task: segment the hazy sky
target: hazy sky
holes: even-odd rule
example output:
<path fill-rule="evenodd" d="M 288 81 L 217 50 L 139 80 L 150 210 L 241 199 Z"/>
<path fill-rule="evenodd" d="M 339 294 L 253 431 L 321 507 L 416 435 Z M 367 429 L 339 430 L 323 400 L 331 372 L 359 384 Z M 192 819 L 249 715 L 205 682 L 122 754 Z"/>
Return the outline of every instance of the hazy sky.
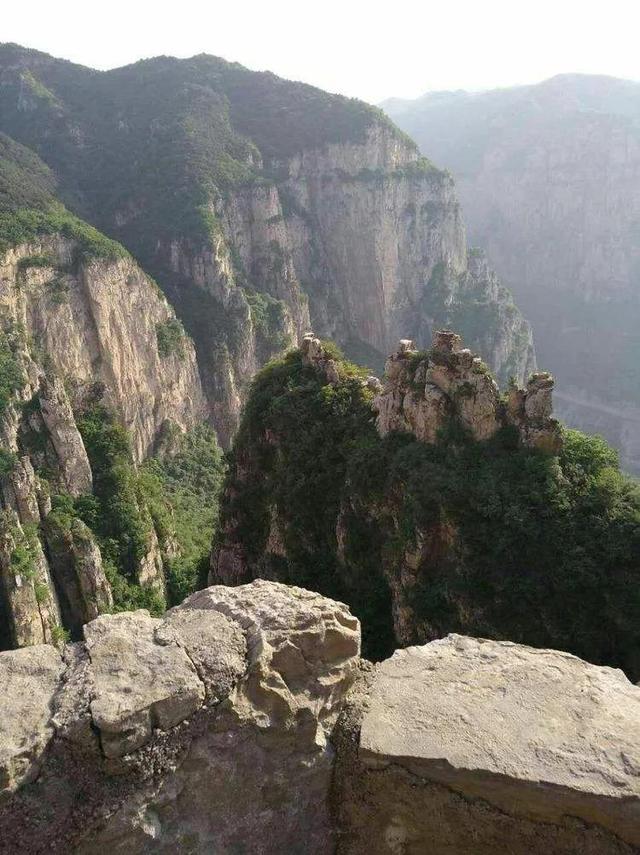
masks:
<path fill-rule="evenodd" d="M 260 0 L 229 0 L 153 2 L 134 0 L 32 0 L 28 3 L 4 3 L 0 20 L 0 41 L 13 41 L 98 68 L 109 68 L 159 54 L 185 56 L 205 52 L 236 61 L 256 70 L 267 70 L 330 90 L 376 102 L 390 96 L 413 97 L 433 89 L 467 88 L 478 89 L 538 81 L 555 74 L 570 71 L 607 74 L 640 80 L 640 50 L 638 46 L 640 3 L 635 0 L 464 0 L 362 2 L 358 0 Z"/>

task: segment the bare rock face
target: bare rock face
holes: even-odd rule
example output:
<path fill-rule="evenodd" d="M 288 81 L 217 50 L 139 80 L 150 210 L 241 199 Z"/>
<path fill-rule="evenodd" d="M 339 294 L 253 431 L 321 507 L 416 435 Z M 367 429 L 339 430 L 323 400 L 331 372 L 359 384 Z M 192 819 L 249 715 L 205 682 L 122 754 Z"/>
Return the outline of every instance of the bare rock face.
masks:
<path fill-rule="evenodd" d="M 632 853 L 640 846 L 640 751 L 636 734 L 640 717 L 640 691 L 617 670 L 590 665 L 566 653 L 451 635 L 427 645 L 398 651 L 378 667 L 362 718 L 356 774 L 347 783 L 341 810 L 346 826 L 340 852 L 357 853 L 477 853 L 549 851 L 556 853 Z"/>
<path fill-rule="evenodd" d="M 0 656 L 0 696 L 2 700 L 0 720 L 0 798 L 37 777 L 42 755 L 53 733 L 52 713 L 54 697 L 59 688 L 64 670 L 62 658 L 55 648 L 48 645 L 38 645 L 19 650 L 3 652 Z"/>
<path fill-rule="evenodd" d="M 331 385 L 336 384 L 339 379 L 337 363 L 326 351 L 322 344 L 322 342 L 311 333 L 307 333 L 303 339 L 300 348 L 304 362 L 324 374 Z"/>
<path fill-rule="evenodd" d="M 401 340 L 396 350 L 387 360 L 383 385 L 374 402 L 379 433 L 384 436 L 393 431 L 408 431 L 421 441 L 434 444 L 440 431 L 453 419 L 457 419 L 476 441 L 490 439 L 499 428 L 508 423 L 517 426 L 523 444 L 557 453 L 561 443 L 559 423 L 551 417 L 553 378 L 547 373 L 533 373 L 525 390 L 512 389 L 507 407 L 503 404 L 498 387 L 482 360 L 463 347 L 460 336 L 447 330 L 434 332 L 432 348 L 427 352 L 418 352 L 411 340 Z"/>
<path fill-rule="evenodd" d="M 76 424 L 72 409 L 60 378 L 49 380 L 43 376 L 39 399 L 40 412 L 50 440 L 54 448 L 58 464 L 58 471 L 64 488 L 70 495 L 75 496 L 91 492 L 92 482 L 91 470 L 86 451 Z"/>
<path fill-rule="evenodd" d="M 185 429 L 194 425 L 207 412 L 191 342 L 185 336 L 178 353 L 161 355 L 157 340 L 158 328 L 175 318 L 164 297 L 131 259 L 108 260 L 96 259 L 74 266 L 76 245 L 70 239 L 51 235 L 8 251 L 0 260 L 0 307 L 6 320 L 23 327 L 30 338 L 37 343 L 57 375 L 69 381 L 77 397 L 97 382 L 103 383 L 108 402 L 117 410 L 131 434 L 135 460 L 140 461 L 150 450 L 167 418 Z M 30 372 L 31 394 L 41 391 L 41 412 L 72 489 L 84 491 L 91 478 L 69 415 L 68 402 L 61 384 L 48 383 L 39 391 L 39 376 L 46 373 L 42 367 Z M 38 363 L 37 354 L 32 354 L 34 363 Z"/>
<path fill-rule="evenodd" d="M 49 553 L 49 563 L 56 581 L 59 594 L 61 612 L 65 626 L 76 635 L 80 632 L 82 625 L 97 618 L 101 613 L 110 611 L 113 605 L 112 591 L 104 570 L 101 553 L 93 535 L 89 528 L 79 519 L 73 519 L 68 526 L 61 525 L 54 514 L 45 518 L 43 527 L 44 535 Z"/>
<path fill-rule="evenodd" d="M 23 527 L 14 511 L 6 510 L 0 514 L 0 603 L 5 614 L 1 635 L 5 638 L 8 647 L 19 647 L 53 642 L 56 630 L 61 624 L 58 600 L 50 573 L 50 569 L 39 539 L 32 526 Z"/>
<path fill-rule="evenodd" d="M 4 790 L 0 803 L 0 853 L 97 853 L 106 850 L 131 853 L 190 851 L 196 853 L 249 851 L 259 853 L 306 851 L 329 854 L 335 846 L 328 801 L 334 755 L 328 738 L 359 665 L 360 626 L 345 606 L 305 590 L 259 581 L 235 589 L 215 587 L 199 592 L 159 620 L 142 611 L 101 616 L 84 627 L 85 642 L 65 648 L 64 661 L 51 646 L 0 654 L 0 686 L 10 686 L 15 705 L 7 711 L 9 735 L 0 741 Z M 19 726 L 12 722 L 24 688 L 27 693 L 40 655 L 52 676 L 39 687 L 43 702 L 33 705 L 35 721 L 25 716 Z M 32 783 L 9 795 L 22 778 Z M 29 662 L 25 677 L 16 663 Z"/>

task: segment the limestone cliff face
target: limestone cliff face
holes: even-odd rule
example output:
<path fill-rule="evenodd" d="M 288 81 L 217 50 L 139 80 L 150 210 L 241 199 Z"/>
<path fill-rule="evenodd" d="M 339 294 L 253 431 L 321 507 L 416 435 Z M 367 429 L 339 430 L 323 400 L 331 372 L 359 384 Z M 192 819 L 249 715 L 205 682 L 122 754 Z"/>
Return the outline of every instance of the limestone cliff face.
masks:
<path fill-rule="evenodd" d="M 204 417 L 206 410 L 192 344 L 182 335 L 174 349 L 162 355 L 159 343 L 163 329 L 175 316 L 160 292 L 131 259 L 78 261 L 78 248 L 73 241 L 60 237 L 43 237 L 37 241 L 9 250 L 0 261 L 0 306 L 4 323 L 24 329 L 30 361 L 28 398 L 35 393 L 48 367 L 67 384 L 72 402 L 79 402 L 99 383 L 103 388 L 105 402 L 117 411 L 131 436 L 135 459 L 139 461 L 149 454 L 165 422 L 170 421 L 187 430 Z M 43 418 L 54 444 L 59 446 L 61 458 L 65 458 L 65 425 L 55 428 L 44 404 L 42 408 Z M 60 419 L 60 405 L 53 408 Z M 68 411 L 64 417 L 67 421 L 72 417 Z M 77 477 L 86 481 L 86 474 Z"/>
<path fill-rule="evenodd" d="M 217 853 L 383 855 L 427 851 L 436 855 L 550 852 L 560 855 L 632 855 L 640 845 L 639 725 L 640 691 L 615 669 L 600 668 L 565 653 L 451 634 L 430 644 L 399 651 L 375 667 L 359 657 L 360 625 L 345 605 L 300 588 L 260 580 L 237 588 L 214 586 L 196 594 L 158 620 L 143 611 L 101 616 L 84 626 L 82 640 L 59 651 L 49 644 L 0 653 L 0 850 L 1 855 L 97 855 L 105 850 L 140 855 L 151 852 Z"/>
<path fill-rule="evenodd" d="M 557 411 L 568 423 L 588 431 L 601 432 L 620 449 L 625 465 L 634 471 L 640 469 L 640 450 L 637 439 L 640 414 L 640 386 L 626 366 L 637 363 L 638 349 L 640 245 L 638 239 L 640 168 L 640 86 L 635 82 L 584 75 L 562 75 L 536 85 L 478 93 L 437 93 L 412 102 L 392 102 L 387 106 L 390 116 L 415 138 L 425 153 L 450 169 L 455 176 L 471 240 L 486 249 L 502 280 L 510 287 L 534 330 L 538 355 L 558 378 Z"/>
<path fill-rule="evenodd" d="M 15 647 L 59 640 L 64 629 L 76 636 L 85 622 L 110 609 L 114 602 L 98 545 L 89 529 L 80 520 L 51 514 L 51 492 L 75 499 L 92 494 L 93 473 L 77 423 L 78 414 L 97 401 L 112 410 L 126 427 L 136 462 L 148 455 L 170 425 L 186 431 L 206 416 L 206 407 L 192 346 L 161 293 L 129 257 L 84 259 L 77 241 L 54 234 L 8 250 L 0 261 L 0 304 L 4 382 L 11 381 L 14 389 L 4 389 L 0 419 L 1 470 L 0 475 L 0 647 Z M 162 564 L 156 536 L 151 531 L 147 551 L 135 571 L 140 586 L 163 590 Z"/>

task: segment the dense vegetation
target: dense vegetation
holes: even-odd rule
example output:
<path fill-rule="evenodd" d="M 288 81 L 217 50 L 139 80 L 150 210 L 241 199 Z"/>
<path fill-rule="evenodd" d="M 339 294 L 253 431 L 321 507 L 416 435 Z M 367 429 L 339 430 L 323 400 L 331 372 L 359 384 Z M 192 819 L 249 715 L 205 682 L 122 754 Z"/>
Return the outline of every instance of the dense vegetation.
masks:
<path fill-rule="evenodd" d="M 136 254 L 147 262 L 160 236 L 182 236 L 207 241 L 217 226 L 211 203 L 229 187 L 272 179 L 271 160 L 281 161 L 304 149 L 347 140 L 362 140 L 369 126 L 381 123 L 403 136 L 378 109 L 357 100 L 331 94 L 307 85 L 283 80 L 272 74 L 252 72 L 240 65 L 205 55 L 182 60 L 162 57 L 101 73 L 10 44 L 0 46 L 0 64 L 11 68 L 0 96 L 4 130 L 35 150 L 60 176 L 63 199 L 77 212 L 116 237 L 125 237 Z M 131 213 L 120 234 L 114 223 L 114 212 Z M 18 93 L 32 101 L 31 111 L 18 109 Z M 144 208 L 144 218 L 135 215 Z"/>
<path fill-rule="evenodd" d="M 78 245 L 78 259 L 85 257 L 114 258 L 126 254 L 124 248 L 66 210 L 54 196 L 56 184 L 53 174 L 35 153 L 0 133 L 0 254 L 12 246 L 27 242 L 40 235 L 60 234 L 76 241 Z"/>
<path fill-rule="evenodd" d="M 374 428 L 368 393 L 354 369 L 343 363 L 341 384 L 331 387 L 295 353 L 267 367 L 256 379 L 234 450 L 221 517 L 236 526 L 235 539 L 245 547 L 251 575 L 270 574 L 347 600 L 363 622 L 365 650 L 371 657 L 385 656 L 394 645 L 389 588 L 405 585 L 399 574 L 409 555 L 417 556 L 416 584 L 405 589 L 416 642 L 453 631 L 569 650 L 592 662 L 622 666 L 633 678 L 640 676 L 640 486 L 620 473 L 615 453 L 601 439 L 566 430 L 562 455 L 555 457 L 520 446 L 515 429 L 503 428 L 491 441 L 475 443 L 453 422 L 435 445 L 422 444 L 406 433 L 380 439 Z M 274 512 L 287 554 L 263 554 Z M 238 477 L 237 465 L 250 473 L 249 478 Z"/>
<path fill-rule="evenodd" d="M 147 607 L 155 614 L 161 613 L 167 605 L 176 605 L 205 581 L 212 533 L 218 510 L 217 503 L 223 476 L 222 454 L 211 429 L 203 424 L 187 434 L 174 437 L 172 452 L 160 458 L 150 458 L 139 470 L 133 465 L 128 433 L 111 411 L 98 403 L 87 409 L 77 421 L 90 460 L 94 482 L 93 494 L 73 499 L 67 495 L 53 495 L 51 513 L 47 519 L 47 527 L 68 530 L 77 516 L 91 529 L 99 545 L 106 573 L 113 591 L 115 609 L 119 611 Z M 157 535 L 166 585 L 166 600 L 156 588 L 140 586 L 138 575 L 140 565 L 154 545 Z"/>

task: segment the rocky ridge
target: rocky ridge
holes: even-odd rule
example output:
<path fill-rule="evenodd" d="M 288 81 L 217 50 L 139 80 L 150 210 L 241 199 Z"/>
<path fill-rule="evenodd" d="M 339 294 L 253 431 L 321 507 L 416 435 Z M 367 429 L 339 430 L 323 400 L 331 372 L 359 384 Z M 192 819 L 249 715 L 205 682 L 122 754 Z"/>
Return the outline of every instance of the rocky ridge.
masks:
<path fill-rule="evenodd" d="M 599 668 L 564 653 L 453 635 L 427 645 L 402 650 L 375 668 L 359 658 L 359 623 L 343 605 L 302 589 L 259 580 L 234 589 L 216 586 L 197 593 L 158 621 L 143 611 L 100 617 L 84 627 L 84 642 L 66 646 L 62 654 L 46 644 L 0 654 L 0 686 L 5 702 L 0 718 L 0 853 L 127 852 L 211 851 L 385 853 L 429 851 L 439 853 L 491 852 L 502 849 L 524 854 L 541 845 L 559 855 L 579 852 L 628 854 L 640 850 L 640 793 L 635 733 L 640 715 L 640 691 L 615 669 Z"/>
<path fill-rule="evenodd" d="M 545 372 L 538 372 L 531 375 L 524 390 L 514 384 L 510 387 L 506 404 L 501 398 L 499 387 L 480 358 L 462 346 L 461 336 L 450 331 L 436 331 L 429 355 L 420 354 L 411 340 L 402 340 L 385 365 L 384 381 L 373 404 L 376 411 L 378 432 L 383 437 L 394 431 L 408 431 L 422 442 L 435 443 L 440 433 L 454 416 L 475 441 L 489 440 L 505 423 L 516 427 L 523 445 L 557 453 L 561 445 L 560 425 L 552 416 L 553 377 Z"/>
<path fill-rule="evenodd" d="M 485 364 L 451 331 L 437 331 L 431 349 L 419 352 L 410 340 L 403 340 L 388 360 L 382 382 L 345 361 L 332 345 L 306 335 L 300 350 L 269 366 L 257 376 L 232 453 L 221 502 L 219 534 L 212 548 L 209 582 L 236 585 L 258 577 L 304 585 L 348 603 L 362 622 L 365 655 L 382 660 L 395 647 L 423 643 L 451 632 L 494 638 L 512 638 L 535 646 L 560 648 L 595 662 L 620 666 L 633 679 L 640 674 L 633 605 L 627 598 L 629 579 L 637 579 L 638 510 L 640 499 L 635 483 L 619 472 L 615 452 L 600 439 L 565 429 L 553 416 L 553 377 L 536 371 L 522 389 L 512 382 L 502 393 Z"/>

